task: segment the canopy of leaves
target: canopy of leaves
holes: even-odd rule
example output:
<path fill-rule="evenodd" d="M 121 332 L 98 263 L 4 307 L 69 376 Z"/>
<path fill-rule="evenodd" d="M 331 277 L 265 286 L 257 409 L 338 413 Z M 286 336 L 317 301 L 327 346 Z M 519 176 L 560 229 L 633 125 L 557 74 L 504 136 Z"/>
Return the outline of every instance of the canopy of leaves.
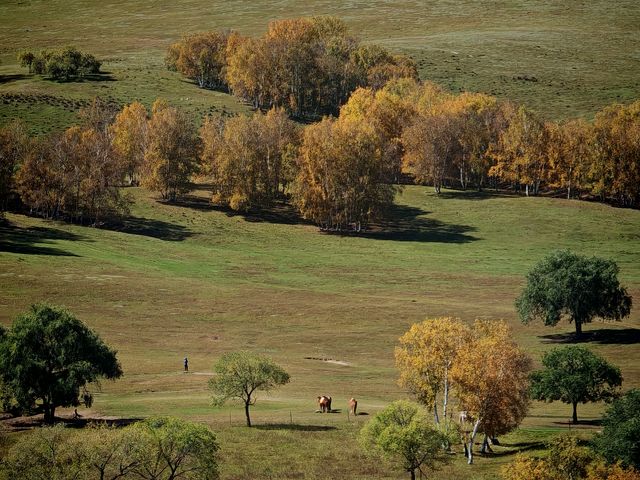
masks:
<path fill-rule="evenodd" d="M 479 429 L 492 438 L 510 431 L 521 423 L 526 415 L 529 405 L 529 386 L 528 375 L 531 369 L 531 359 L 517 344 L 513 339 L 512 331 L 504 321 L 476 320 L 470 340 L 459 352 L 452 369 L 452 378 L 462 410 L 466 410 L 478 424 Z"/>
<path fill-rule="evenodd" d="M 294 201 L 304 217 L 317 223 L 321 228 L 329 230 L 360 230 L 392 203 L 396 189 L 393 185 L 386 182 L 394 167 L 386 162 L 383 153 L 384 145 L 371 124 L 347 117 L 340 117 L 337 121 L 327 118 L 306 128 L 298 160 L 298 173 L 294 187 Z"/>
<path fill-rule="evenodd" d="M 116 358 L 116 351 L 107 346 L 98 335 L 63 308 L 44 304 L 35 304 L 25 313 L 17 317 L 10 330 L 0 344 L 0 373 L 3 383 L 8 387 L 19 404 L 26 409 L 32 409 L 39 399 L 43 405 L 46 421 L 53 422 L 55 407 L 77 405 L 80 389 L 88 383 L 96 381 L 101 378 L 114 379 L 122 376 L 122 370 Z"/>
<path fill-rule="evenodd" d="M 181 109 L 169 106 L 165 101 L 157 99 L 152 108 L 152 115 L 147 127 L 148 136 L 142 169 L 142 185 L 161 194 L 162 198 L 174 202 L 178 196 L 189 191 L 191 187 L 190 183 L 192 175 L 198 170 L 198 151 L 199 145 L 196 128 L 192 119 Z"/>
<path fill-rule="evenodd" d="M 421 323 L 415 324 L 400 339 L 400 345 L 395 350 L 396 365 L 400 372 L 399 384 L 408 389 L 417 396 L 420 402 L 429 407 L 434 407 L 437 397 L 448 385 L 451 369 L 456 360 L 459 351 L 470 339 L 470 330 L 467 325 L 456 319 L 445 317 L 446 318 L 428 319 Z"/>
<path fill-rule="evenodd" d="M 602 420 L 603 429 L 601 434 L 595 438 L 596 451 L 602 455 L 611 463 L 620 462 L 624 465 L 640 468 L 640 389 L 637 388 L 629 391 L 619 399 L 614 400 L 605 413 Z"/>
<path fill-rule="evenodd" d="M 549 402 L 559 400 L 574 406 L 574 422 L 578 422 L 575 408 L 578 403 L 593 402 L 615 398 L 618 393 L 618 388 L 622 383 L 622 376 L 619 368 L 610 364 L 604 359 L 582 346 L 568 346 L 554 349 L 544 355 L 542 359 L 543 369 L 531 373 L 531 394 L 534 399 Z"/>
<path fill-rule="evenodd" d="M 399 461 L 403 469 L 411 474 L 411 479 L 415 479 L 415 472 L 424 469 L 433 469 L 440 463 L 447 462 L 442 446 L 446 440 L 434 425 L 427 420 L 426 412 L 417 404 L 403 400 L 394 402 L 377 414 L 362 429 L 360 433 L 360 441 L 365 449 L 380 452 L 387 457 Z"/>
<path fill-rule="evenodd" d="M 533 320 L 542 319 L 546 325 L 556 325 L 564 315 L 574 322 L 577 334 L 582 333 L 582 324 L 590 322 L 596 317 L 606 320 L 620 320 L 629 315 L 632 301 L 625 288 L 621 286 L 617 277 L 619 270 L 614 261 L 596 257 L 588 257 L 576 254 L 565 249 L 550 254 L 539 262 L 527 275 L 527 285 L 516 301 L 516 307 L 523 322 L 527 323 Z"/>
<path fill-rule="evenodd" d="M 219 448 L 215 434 L 206 426 L 171 417 L 154 417 L 124 428 L 98 426 L 76 431 L 59 426 L 41 428 L 21 437 L 10 449 L 0 465 L 0 479 L 27 478 L 31 480 L 81 480 L 130 478 L 150 480 L 215 480 L 219 477 L 217 452 Z"/>
<path fill-rule="evenodd" d="M 214 395 L 214 405 L 221 405 L 231 398 L 238 398 L 244 401 L 247 425 L 252 426 L 249 414 L 249 406 L 256 402 L 255 393 L 259 391 L 269 391 L 275 387 L 287 384 L 291 377 L 278 365 L 266 357 L 248 352 L 231 352 L 222 356 L 214 366 L 215 375 L 209 382 L 209 387 Z"/>
<path fill-rule="evenodd" d="M 291 172 L 299 141 L 299 136 L 296 126 L 288 117 L 283 109 L 272 108 L 264 115 L 257 111 L 252 117 L 240 116 L 230 119 L 223 124 L 219 118 L 208 117 L 200 131 L 203 147 L 201 157 L 207 173 L 213 184 L 213 202 L 229 205 L 233 210 L 247 210 L 253 207 L 265 207 L 271 204 L 278 196 L 282 187 L 292 180 Z"/>

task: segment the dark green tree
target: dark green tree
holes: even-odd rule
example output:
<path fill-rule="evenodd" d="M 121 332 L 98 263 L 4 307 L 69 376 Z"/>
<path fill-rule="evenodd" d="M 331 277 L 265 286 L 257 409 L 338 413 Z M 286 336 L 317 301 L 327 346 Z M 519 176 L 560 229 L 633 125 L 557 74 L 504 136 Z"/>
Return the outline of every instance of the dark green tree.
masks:
<path fill-rule="evenodd" d="M 0 378 L 22 408 L 31 409 L 40 401 L 46 423 L 53 423 L 56 406 L 78 406 L 80 391 L 85 385 L 103 378 L 114 379 L 122 376 L 122 370 L 116 356 L 116 351 L 107 346 L 96 333 L 66 310 L 60 307 L 43 304 L 35 304 L 25 313 L 18 316 L 0 344 Z"/>
<path fill-rule="evenodd" d="M 604 414 L 602 422 L 603 428 L 602 433 L 595 438 L 594 443 L 597 452 L 604 456 L 609 462 L 614 463 L 620 462 L 626 467 L 632 466 L 640 469 L 640 389 L 636 388 L 627 392 L 624 396 L 614 401 Z"/>
<path fill-rule="evenodd" d="M 291 376 L 278 365 L 266 357 L 246 352 L 232 352 L 222 356 L 214 367 L 216 376 L 209 381 L 209 387 L 214 393 L 214 405 L 219 406 L 225 403 L 230 398 L 240 398 L 244 403 L 247 426 L 251 427 L 250 408 L 256 401 L 255 395 L 256 391 L 268 391 L 277 386 L 283 385 L 289 382 Z"/>
<path fill-rule="evenodd" d="M 577 337 L 582 334 L 582 325 L 598 317 L 604 320 L 620 320 L 629 315 L 632 304 L 632 298 L 620 284 L 617 276 L 619 269 L 615 262 L 597 257 L 588 257 L 576 254 L 566 250 L 560 250 L 552 253 L 540 261 L 527 275 L 527 285 L 515 303 L 521 319 L 524 323 L 541 318 L 546 325 L 556 325 L 564 315 L 570 322 L 574 322 Z"/>
<path fill-rule="evenodd" d="M 569 346 L 555 349 L 545 354 L 542 359 L 543 369 L 531 373 L 531 394 L 533 399 L 550 402 L 558 400 L 573 405 L 573 423 L 577 423 L 577 404 L 582 403 L 602 401 L 609 401 L 617 396 L 618 390 L 622 383 L 622 376 L 619 368 L 610 364 L 604 359 L 583 346 Z"/>
<path fill-rule="evenodd" d="M 427 412 L 417 403 L 401 400 L 389 405 L 364 426 L 360 433 L 360 442 L 365 449 L 380 452 L 387 457 L 399 460 L 403 469 L 409 473 L 412 480 L 416 479 L 416 471 L 422 472 L 426 468 L 432 469 L 436 468 L 437 464 L 446 461 L 446 454 L 442 446 L 447 444 L 448 440 L 427 418 Z"/>

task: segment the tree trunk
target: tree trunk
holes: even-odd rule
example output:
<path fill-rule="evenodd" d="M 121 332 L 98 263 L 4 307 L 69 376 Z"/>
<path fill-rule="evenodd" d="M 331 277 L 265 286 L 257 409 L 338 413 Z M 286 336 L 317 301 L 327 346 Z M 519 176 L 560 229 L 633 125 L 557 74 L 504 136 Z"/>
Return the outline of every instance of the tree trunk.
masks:
<path fill-rule="evenodd" d="M 410 477 L 411 475 L 411 480 L 415 480 L 416 479 L 415 470 L 416 469 L 409 469 Z"/>
<path fill-rule="evenodd" d="M 439 423 L 439 418 L 437 406 L 437 403 L 434 402 L 434 422 L 437 426 Z M 445 419 L 446 421 L 446 418 Z"/>
<path fill-rule="evenodd" d="M 572 402 L 573 412 L 572 418 L 572 422 L 573 424 L 577 424 L 578 423 L 577 410 L 577 402 Z"/>
<path fill-rule="evenodd" d="M 246 402 L 245 403 L 245 408 L 246 422 L 248 427 L 249 427 L 253 426 L 251 425 L 250 412 L 249 414 L 250 403 Z"/>
<path fill-rule="evenodd" d="M 473 448 L 475 437 L 477 433 L 480 422 L 479 418 L 475 423 L 471 434 L 469 439 L 468 446 L 468 460 L 467 462 L 469 465 L 473 463 Z"/>
<path fill-rule="evenodd" d="M 443 398 L 443 417 L 447 422 L 447 414 L 448 398 L 449 392 L 448 371 L 448 367 L 449 366 L 445 365 L 444 391 Z"/>
<path fill-rule="evenodd" d="M 579 337 L 582 335 L 582 322 L 579 320 L 574 320 L 575 326 L 576 336 Z"/>
<path fill-rule="evenodd" d="M 48 403 L 47 403 L 43 405 L 44 411 L 44 419 L 45 423 L 49 424 L 53 424 L 54 422 L 55 406 L 52 405 Z"/>

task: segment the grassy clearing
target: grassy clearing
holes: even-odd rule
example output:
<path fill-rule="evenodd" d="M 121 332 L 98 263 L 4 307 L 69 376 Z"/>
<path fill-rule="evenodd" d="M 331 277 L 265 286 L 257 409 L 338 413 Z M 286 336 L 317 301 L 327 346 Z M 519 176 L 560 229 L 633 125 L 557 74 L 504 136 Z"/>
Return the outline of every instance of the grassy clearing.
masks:
<path fill-rule="evenodd" d="M 550 328 L 520 325 L 512 304 L 522 285 L 524 273 L 551 249 L 569 247 L 580 253 L 602 255 L 618 261 L 622 280 L 637 300 L 640 293 L 640 212 L 581 202 L 448 191 L 438 197 L 425 187 L 408 187 L 398 196 L 390 228 L 359 237 L 327 235 L 299 221 L 283 206 L 261 215 L 239 215 L 217 210 L 203 201 L 208 193 L 203 187 L 180 206 L 157 202 L 141 189 L 129 189 L 137 201 L 126 225 L 107 229 L 86 228 L 9 214 L 10 227 L 0 228 L 0 321 L 6 325 L 32 302 L 45 300 L 67 306 L 118 350 L 126 376 L 115 383 L 106 382 L 96 398 L 93 414 L 134 417 L 156 414 L 176 414 L 212 424 L 223 442 L 224 478 L 317 478 L 320 471 L 330 478 L 398 478 L 395 470 L 376 459 L 364 459 L 354 439 L 357 426 L 369 416 L 346 419 L 347 400 L 354 395 L 362 412 L 373 414 L 392 400 L 406 396 L 397 386 L 392 352 L 397 339 L 411 324 L 428 316 L 452 315 L 470 321 L 477 317 L 504 318 L 513 325 L 517 340 L 537 359 L 574 329 L 569 323 Z M 245 429 L 241 405 L 212 409 L 206 385 L 214 362 L 223 352 L 247 348 L 274 357 L 292 376 L 292 383 L 260 399 L 254 410 L 255 430 Z M 520 430 L 503 439 L 507 446 L 491 458 L 480 458 L 472 471 L 476 478 L 491 478 L 514 449 L 536 450 L 545 437 L 569 429 L 570 406 L 555 403 L 535 404 Z M 600 331 L 587 345 L 622 368 L 625 389 L 640 385 L 640 313 L 637 307 L 624 323 L 588 325 L 586 331 Z M 580 429 L 587 435 L 595 429 L 604 406 L 579 405 Z M 332 394 L 338 414 L 314 414 L 316 395 Z M 455 456 L 453 465 L 443 470 L 442 478 L 470 478 L 461 454 Z M 182 374 L 182 357 L 189 355 L 191 374 Z"/>
<path fill-rule="evenodd" d="M 201 0 L 141 2 L 114 1 L 107 4 L 91 0 L 36 0 L 28 2 L 8 0 L 0 4 L 0 93 L 49 94 L 63 99 L 109 97 L 123 104 L 139 99 L 148 105 L 159 95 L 188 108 L 198 117 L 210 112 L 234 113 L 247 110 L 232 98 L 221 94 L 203 91 L 164 69 L 162 62 L 166 47 L 185 33 L 210 29 L 233 28 L 247 34 L 256 35 L 264 31 L 269 20 L 296 16 L 335 15 L 344 19 L 363 40 L 382 44 L 394 50 L 410 54 L 418 61 L 422 78 L 442 83 L 453 90 L 482 91 L 518 101 L 554 119 L 578 116 L 590 117 L 603 106 L 613 102 L 636 100 L 639 95 L 640 4 L 632 0 L 611 3 L 599 0 L 585 4 L 576 0 L 565 2 L 511 0 L 506 2 L 483 1 L 387 2 L 381 1 L 336 3 L 316 0 L 305 2 L 263 0 L 252 2 L 234 0 L 214 5 Z M 16 64 L 15 56 L 19 49 L 61 46 L 72 43 L 104 60 L 104 70 L 108 72 L 103 81 L 59 84 L 32 77 Z M 27 120 L 35 133 L 63 127 L 73 121 L 63 108 L 46 104 L 34 108 L 0 102 L 0 124 L 28 109 L 31 113 Z M 522 76 L 535 77 L 536 81 L 518 80 Z"/>

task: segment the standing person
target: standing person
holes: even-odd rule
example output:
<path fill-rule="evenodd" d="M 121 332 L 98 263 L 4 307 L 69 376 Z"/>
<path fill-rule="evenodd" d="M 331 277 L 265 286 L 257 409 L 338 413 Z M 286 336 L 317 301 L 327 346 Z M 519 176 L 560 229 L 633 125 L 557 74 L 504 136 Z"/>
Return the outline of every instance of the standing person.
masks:
<path fill-rule="evenodd" d="M 188 359 L 186 356 L 184 359 L 184 372 L 187 373 L 188 371 Z"/>

